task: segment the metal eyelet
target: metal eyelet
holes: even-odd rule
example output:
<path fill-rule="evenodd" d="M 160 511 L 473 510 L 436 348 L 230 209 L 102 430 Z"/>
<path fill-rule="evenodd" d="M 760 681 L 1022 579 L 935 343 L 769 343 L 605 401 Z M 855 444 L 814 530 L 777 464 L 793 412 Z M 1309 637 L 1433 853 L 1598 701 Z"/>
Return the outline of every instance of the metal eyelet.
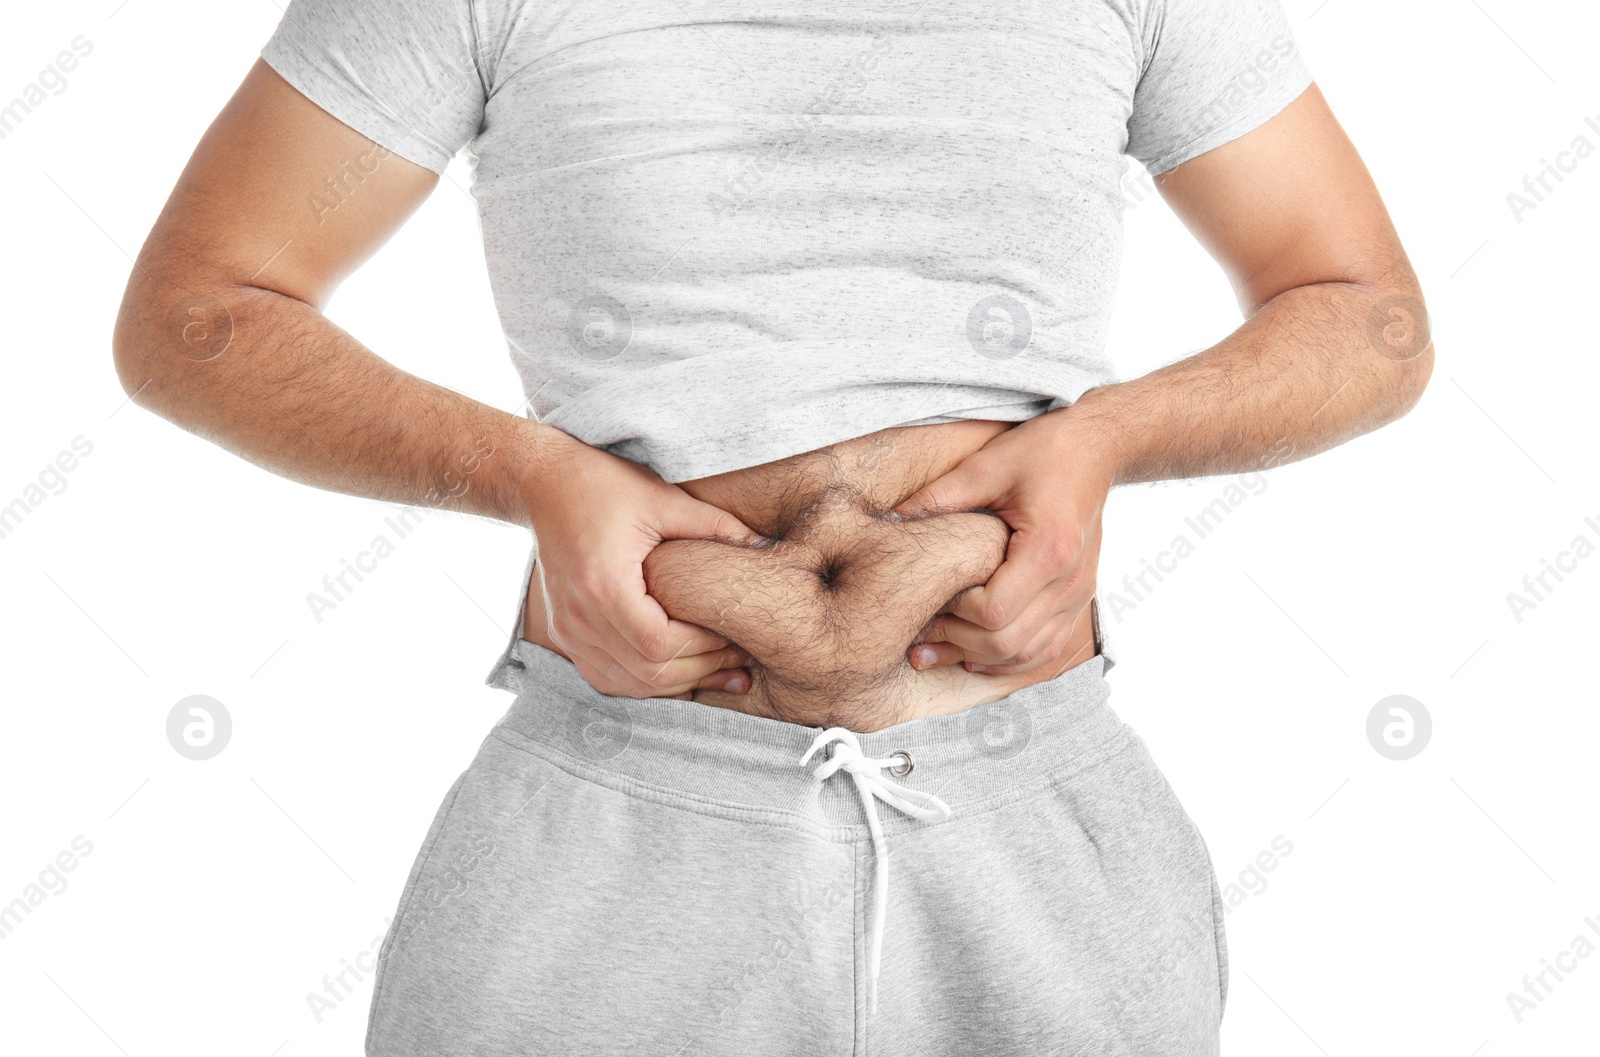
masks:
<path fill-rule="evenodd" d="M 900 757 L 904 759 L 904 768 L 897 766 L 890 768 L 890 773 L 898 777 L 903 777 L 910 774 L 914 768 L 914 762 L 910 754 L 903 749 L 894 753 L 891 758 L 896 757 Z"/>

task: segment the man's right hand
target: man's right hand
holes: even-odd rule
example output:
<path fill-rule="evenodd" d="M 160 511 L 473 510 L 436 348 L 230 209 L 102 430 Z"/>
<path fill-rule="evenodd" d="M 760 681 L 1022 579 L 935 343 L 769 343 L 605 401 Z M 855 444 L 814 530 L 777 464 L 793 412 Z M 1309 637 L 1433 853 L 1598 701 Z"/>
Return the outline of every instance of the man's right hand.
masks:
<path fill-rule="evenodd" d="M 539 553 L 529 590 L 529 625 L 541 621 L 549 639 L 593 687 L 610 696 L 690 698 L 695 688 L 745 693 L 751 684 L 744 653 L 725 638 L 696 625 L 672 619 L 648 593 L 643 568 L 644 559 L 657 544 L 668 539 L 718 539 L 739 547 L 757 542 L 761 537 L 732 514 L 696 499 L 643 466 L 569 438 L 548 440 L 541 449 L 538 495 L 530 513 Z"/>

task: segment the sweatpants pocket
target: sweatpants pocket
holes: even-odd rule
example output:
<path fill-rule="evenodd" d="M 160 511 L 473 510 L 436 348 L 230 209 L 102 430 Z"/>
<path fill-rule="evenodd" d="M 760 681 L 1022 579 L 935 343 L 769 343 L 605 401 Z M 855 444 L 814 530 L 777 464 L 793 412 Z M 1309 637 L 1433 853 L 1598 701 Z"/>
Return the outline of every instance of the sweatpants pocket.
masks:
<path fill-rule="evenodd" d="M 1211 883 L 1213 900 L 1213 920 L 1217 952 L 1218 980 L 1221 1009 L 1225 1011 L 1229 982 L 1229 971 L 1226 932 L 1224 921 L 1225 910 L 1223 905 L 1218 881 L 1213 864 Z"/>
<path fill-rule="evenodd" d="M 1218 1016 L 1219 1022 L 1225 1009 L 1229 978 L 1223 904 L 1215 864 L 1203 835 L 1164 776 L 1151 760 L 1150 764 L 1176 817 L 1181 817 L 1198 850 L 1196 869 L 1203 870 L 1209 883 L 1209 921 L 1211 943 L 1215 950 L 1218 999 Z"/>
<path fill-rule="evenodd" d="M 369 1011 L 368 1026 L 369 1038 L 382 997 L 386 968 L 398 938 L 405 935 L 410 919 L 409 912 L 415 898 L 419 880 L 436 847 L 447 820 L 470 770 L 458 776 L 447 791 L 432 821 L 415 858 L 402 891 L 395 916 L 381 946 L 374 978 L 374 993 Z"/>

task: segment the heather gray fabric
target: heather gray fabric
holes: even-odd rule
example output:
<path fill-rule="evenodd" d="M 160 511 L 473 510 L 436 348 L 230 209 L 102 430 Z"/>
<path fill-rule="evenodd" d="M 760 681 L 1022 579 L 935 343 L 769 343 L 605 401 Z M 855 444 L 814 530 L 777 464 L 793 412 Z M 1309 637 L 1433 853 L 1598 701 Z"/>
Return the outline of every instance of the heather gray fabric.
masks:
<path fill-rule="evenodd" d="M 1310 84 L 1278 0 L 840 0 L 776 5 L 737 0 L 294 0 L 261 56 L 310 99 L 383 147 L 437 171 L 469 145 L 488 268 L 504 331 L 534 416 L 586 442 L 643 463 L 673 482 L 749 467 L 897 425 L 975 418 L 1021 421 L 1065 404 L 1113 376 L 1103 345 L 1121 251 L 1125 152 L 1159 173 L 1256 128 Z M 358 187 L 372 160 L 355 159 L 307 202 L 319 217 Z"/>
<path fill-rule="evenodd" d="M 953 812 L 945 822 L 921 823 L 878 805 L 888 849 L 888 896 L 877 1012 L 868 1013 L 864 980 L 877 863 L 860 799 L 844 772 L 820 781 L 798 762 L 819 731 L 687 701 L 603 697 L 555 653 L 520 642 L 522 691 L 446 797 L 421 849 L 381 952 L 366 1048 L 375 1057 L 537 1054 L 763 1055 L 1197 1057 L 1216 1054 L 1228 974 L 1219 893 L 1206 846 L 1139 738 L 1110 708 L 1101 657 L 994 704 L 858 736 L 868 757 L 909 753 L 913 766 L 902 785 L 943 799 Z"/>
<path fill-rule="evenodd" d="M 896 426 L 977 418 L 1018 422 L 1066 405 L 1114 376 L 1103 346 L 1121 251 L 1125 153 L 1159 173 L 1242 135 L 1276 114 L 1311 83 L 1278 0 L 1029 0 L 997 6 L 951 0 L 858 0 L 767 6 L 744 0 L 568 0 L 294 0 L 261 56 L 320 107 L 387 149 L 438 172 L 469 146 L 488 269 L 503 329 L 533 417 L 678 482 L 745 468 Z M 308 209 L 325 219 L 383 160 L 363 155 L 308 193 Z M 486 681 L 500 686 L 520 620 Z"/>

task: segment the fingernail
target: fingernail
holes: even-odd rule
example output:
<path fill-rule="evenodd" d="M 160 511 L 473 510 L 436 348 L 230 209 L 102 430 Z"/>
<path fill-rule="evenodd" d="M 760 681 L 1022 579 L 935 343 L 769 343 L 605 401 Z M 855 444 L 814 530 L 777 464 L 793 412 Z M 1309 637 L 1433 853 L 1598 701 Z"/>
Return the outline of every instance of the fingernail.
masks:
<path fill-rule="evenodd" d="M 737 693 L 742 692 L 742 687 L 743 679 L 742 675 L 735 673 L 727 678 L 723 683 L 721 687 L 723 692 Z"/>
<path fill-rule="evenodd" d="M 980 673 L 988 670 L 985 665 L 977 663 L 968 662 L 966 666 L 969 672 L 976 672 Z"/>
<path fill-rule="evenodd" d="M 914 668 L 920 669 L 933 663 L 935 659 L 934 651 L 925 647 L 918 647 L 912 651 L 911 662 Z"/>

